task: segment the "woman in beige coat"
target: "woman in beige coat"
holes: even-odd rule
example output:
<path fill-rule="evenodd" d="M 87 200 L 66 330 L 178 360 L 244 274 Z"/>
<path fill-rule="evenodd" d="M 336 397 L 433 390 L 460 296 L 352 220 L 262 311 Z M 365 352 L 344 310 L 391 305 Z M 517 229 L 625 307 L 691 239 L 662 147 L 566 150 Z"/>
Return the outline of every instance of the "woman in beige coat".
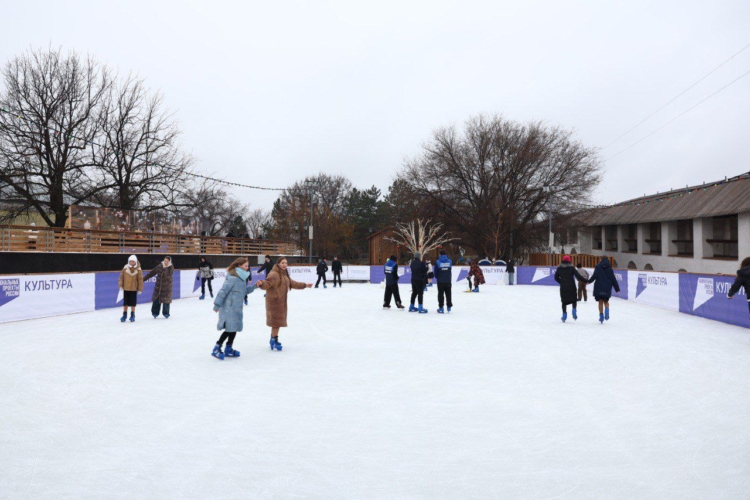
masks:
<path fill-rule="evenodd" d="M 257 286 L 266 292 L 266 310 L 267 326 L 272 328 L 270 343 L 271 349 L 282 350 L 282 345 L 278 340 L 279 329 L 282 327 L 287 327 L 287 298 L 288 292 L 292 289 L 298 289 L 311 288 L 313 284 L 306 284 L 292 280 L 289 275 L 287 269 L 288 264 L 287 259 L 281 258 L 276 264 L 267 276 L 265 280 L 258 281 Z"/>
<path fill-rule="evenodd" d="M 125 322 L 127 318 L 127 310 L 129 306 L 131 310 L 130 322 L 135 322 L 135 312 L 137 304 L 137 295 L 143 291 L 143 275 L 141 267 L 135 255 L 131 255 L 128 260 L 128 264 L 123 269 L 120 274 L 118 282 L 119 289 L 123 292 L 123 314 L 121 318 L 121 322 Z"/>

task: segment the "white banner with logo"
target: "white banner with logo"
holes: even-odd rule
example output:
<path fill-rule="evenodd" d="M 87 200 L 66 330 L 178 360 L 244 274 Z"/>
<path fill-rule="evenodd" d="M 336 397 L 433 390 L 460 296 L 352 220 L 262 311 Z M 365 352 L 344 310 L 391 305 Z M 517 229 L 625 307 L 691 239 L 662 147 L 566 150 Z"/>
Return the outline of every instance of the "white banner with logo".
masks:
<path fill-rule="evenodd" d="M 180 270 L 180 298 L 197 297 L 201 296 L 201 281 L 198 275 L 198 269 L 192 270 Z M 226 278 L 226 269 L 220 268 L 214 268 L 214 278 L 211 282 L 211 287 L 215 295 L 222 287 Z M 208 281 L 206 281 L 206 297 L 209 297 L 209 292 Z M 254 275 L 254 280 L 258 278 Z"/>
<path fill-rule="evenodd" d="M 95 311 L 95 274 L 59 274 L 57 275 L 6 276 L 0 276 L 0 323 L 91 311 Z"/>
<path fill-rule="evenodd" d="M 629 300 L 676 311 L 680 311 L 679 274 L 675 273 L 668 273 L 641 271 L 628 271 L 628 296 Z"/>

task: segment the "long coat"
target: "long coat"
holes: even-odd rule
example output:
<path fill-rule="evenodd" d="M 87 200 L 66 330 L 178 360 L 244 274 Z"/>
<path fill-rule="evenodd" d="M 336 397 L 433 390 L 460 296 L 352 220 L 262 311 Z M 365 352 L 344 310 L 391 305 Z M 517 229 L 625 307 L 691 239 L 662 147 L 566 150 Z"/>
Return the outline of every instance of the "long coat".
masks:
<path fill-rule="evenodd" d="M 273 269 L 264 281 L 260 288 L 266 291 L 266 312 L 267 326 L 274 328 L 287 327 L 287 296 L 290 289 L 302 289 L 306 288 L 306 284 L 292 280 L 289 275 L 287 270 L 283 270 L 276 264 Z"/>
<path fill-rule="evenodd" d="M 118 282 L 118 286 L 125 291 L 132 291 L 143 292 L 143 275 L 140 263 L 138 263 L 135 268 L 130 268 L 129 264 L 124 267 L 120 274 Z"/>
<path fill-rule="evenodd" d="M 608 301 L 611 296 L 611 291 L 613 287 L 619 294 L 620 290 L 619 285 L 608 258 L 604 258 L 595 268 L 594 273 L 588 281 L 588 283 L 595 283 L 593 293 L 595 300 L 601 300 Z"/>
<path fill-rule="evenodd" d="M 474 277 L 475 283 L 480 285 L 485 284 L 485 280 L 483 272 L 477 263 L 472 262 L 470 266 L 470 270 L 468 276 L 469 277 Z"/>
<path fill-rule="evenodd" d="M 161 262 L 142 279 L 146 281 L 155 275 L 157 277 L 151 301 L 158 301 L 163 304 L 172 304 L 172 297 L 173 277 L 174 267 L 171 263 L 165 268 Z"/>
<path fill-rule="evenodd" d="M 218 330 L 225 330 L 229 332 L 241 332 L 243 328 L 243 321 L 244 299 L 246 295 L 252 293 L 256 288 L 256 284 L 248 284 L 233 272 L 230 272 L 214 301 L 214 311 L 218 311 L 219 317 L 217 327 Z"/>
<path fill-rule="evenodd" d="M 583 276 L 578 271 L 571 263 L 563 262 L 557 269 L 553 278 L 560 284 L 560 296 L 563 305 L 574 304 L 577 302 L 577 284 L 576 279 L 583 280 Z"/>

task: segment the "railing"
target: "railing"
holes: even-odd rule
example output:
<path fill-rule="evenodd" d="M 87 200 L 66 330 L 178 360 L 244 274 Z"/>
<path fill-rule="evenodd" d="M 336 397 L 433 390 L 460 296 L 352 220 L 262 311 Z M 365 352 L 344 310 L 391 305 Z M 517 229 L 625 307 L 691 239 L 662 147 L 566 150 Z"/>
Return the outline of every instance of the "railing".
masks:
<path fill-rule="evenodd" d="M 68 252 L 91 253 L 136 253 L 177 254 L 278 255 L 300 255 L 299 247 L 291 242 L 238 238 L 152 233 L 106 231 L 32 226 L 18 226 L 0 225 L 0 251 L 13 252 Z"/>
<path fill-rule="evenodd" d="M 561 265 L 563 254 L 552 254 L 552 261 L 550 265 L 548 255 L 549 254 L 533 253 L 529 255 L 529 261 L 528 265 L 533 266 L 557 266 Z M 573 264 L 581 263 L 584 267 L 593 268 L 601 261 L 602 256 L 583 254 L 572 254 L 570 256 Z M 608 256 L 611 263 L 615 263 L 613 256 Z"/>

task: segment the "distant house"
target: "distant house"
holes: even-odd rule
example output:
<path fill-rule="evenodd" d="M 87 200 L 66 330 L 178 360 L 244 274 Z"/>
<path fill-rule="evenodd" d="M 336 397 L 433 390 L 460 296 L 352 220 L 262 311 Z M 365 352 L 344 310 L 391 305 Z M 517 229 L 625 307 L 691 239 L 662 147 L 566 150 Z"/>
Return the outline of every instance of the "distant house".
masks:
<path fill-rule="evenodd" d="M 750 172 L 733 178 L 634 199 L 611 206 L 593 209 L 579 233 L 580 252 L 598 255 L 614 255 L 617 267 L 645 270 L 677 271 L 734 274 L 741 259 L 750 255 Z"/>

